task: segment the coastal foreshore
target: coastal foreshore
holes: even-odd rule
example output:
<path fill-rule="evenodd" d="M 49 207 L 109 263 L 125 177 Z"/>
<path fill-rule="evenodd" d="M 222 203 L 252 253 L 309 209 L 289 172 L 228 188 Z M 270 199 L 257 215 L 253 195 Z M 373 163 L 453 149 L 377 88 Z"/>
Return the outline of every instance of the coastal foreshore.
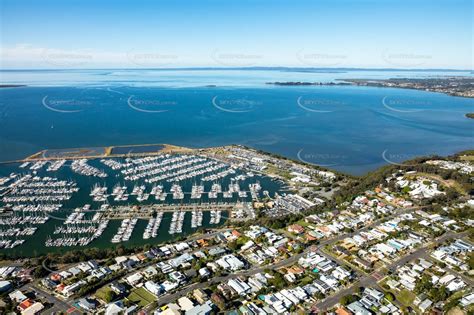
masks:
<path fill-rule="evenodd" d="M 65 149 L 45 149 L 30 155 L 22 159 L 5 161 L 0 161 L 0 164 L 9 164 L 40 161 L 87 159 L 112 158 L 121 158 L 134 157 L 149 156 L 165 154 L 182 154 L 195 152 L 195 149 L 168 144 L 138 144 L 136 145 L 118 145 L 94 147 L 71 148 Z"/>
<path fill-rule="evenodd" d="M 468 98 L 474 98 L 473 86 L 474 84 L 474 79 L 470 77 L 466 77 L 462 76 L 458 77 L 452 76 L 453 77 L 437 78 L 401 78 L 379 79 L 352 79 L 348 78 L 344 79 L 335 79 L 335 82 L 309 82 L 299 81 L 277 82 L 267 82 L 266 85 L 287 86 L 365 86 L 372 87 L 395 88 L 412 89 L 433 92 L 442 93 L 453 96 Z"/>

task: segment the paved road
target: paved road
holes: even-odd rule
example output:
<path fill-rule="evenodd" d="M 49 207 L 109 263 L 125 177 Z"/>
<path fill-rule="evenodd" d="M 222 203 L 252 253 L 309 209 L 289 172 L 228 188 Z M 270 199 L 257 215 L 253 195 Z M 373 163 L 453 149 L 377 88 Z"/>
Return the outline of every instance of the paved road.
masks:
<path fill-rule="evenodd" d="M 274 264 L 257 267 L 245 270 L 239 271 L 235 273 L 224 276 L 218 277 L 214 277 L 205 282 L 201 283 L 195 283 L 185 287 L 178 291 L 174 293 L 161 296 L 158 300 L 158 305 L 164 305 L 168 303 L 173 302 L 180 297 L 187 294 L 193 290 L 198 288 L 203 289 L 208 287 L 213 284 L 217 284 L 221 283 L 226 282 L 231 279 L 239 277 L 247 277 L 263 272 L 267 269 L 278 269 L 295 263 L 302 257 L 307 253 L 305 252 L 298 254 L 291 257 L 278 262 Z"/>
<path fill-rule="evenodd" d="M 371 275 L 364 276 L 347 288 L 339 291 L 314 305 L 313 309 L 318 311 L 322 310 L 326 310 L 331 308 L 338 303 L 341 298 L 349 294 L 353 294 L 359 286 L 365 287 L 378 286 L 378 277 L 387 275 L 387 270 L 394 272 L 400 267 L 411 261 L 421 258 L 424 258 L 428 256 L 428 250 L 431 245 L 437 245 L 442 243 L 451 238 L 461 238 L 467 235 L 467 232 L 459 233 L 448 232 L 422 247 L 410 254 L 402 257 L 392 263 L 384 269 L 379 269 L 370 274 Z M 377 277 L 373 276 L 377 273 Z"/>
<path fill-rule="evenodd" d="M 384 222 L 392 219 L 400 215 L 414 211 L 418 210 L 423 207 L 416 206 L 418 207 L 402 208 L 397 208 L 393 214 L 384 217 L 376 220 L 369 224 L 361 228 L 349 233 L 341 234 L 332 238 L 327 239 L 321 242 L 319 246 L 324 246 L 329 245 L 342 240 L 346 238 L 351 237 L 362 232 L 368 231 L 370 229 Z"/>
<path fill-rule="evenodd" d="M 371 286 L 376 288 L 381 291 L 384 291 L 377 283 L 383 276 L 380 272 L 376 271 L 373 272 L 369 275 L 359 270 L 354 268 L 344 260 L 338 258 L 328 254 L 320 250 L 318 253 L 324 256 L 329 259 L 336 261 L 340 265 L 345 265 L 347 266 L 356 273 L 358 280 L 353 283 L 349 285 L 344 289 L 337 291 L 334 296 L 331 296 L 320 302 L 314 304 L 313 310 L 319 312 L 320 309 L 327 309 L 333 306 L 325 306 L 327 305 L 334 305 L 339 302 L 340 298 L 346 295 L 355 293 L 358 287 L 367 287 Z M 402 306 L 396 301 L 394 302 L 399 306 Z"/>
<path fill-rule="evenodd" d="M 174 293 L 161 296 L 158 300 L 158 305 L 163 305 L 174 301 L 178 298 L 187 294 L 193 290 L 199 288 L 203 289 L 212 284 L 225 282 L 233 278 L 241 276 L 247 277 L 264 271 L 266 269 L 277 269 L 294 264 L 311 250 L 323 247 L 352 236 L 356 234 L 370 229 L 383 222 L 399 215 L 405 213 L 418 209 L 420 207 L 411 207 L 413 208 L 398 209 L 393 214 L 377 220 L 362 228 L 350 233 L 341 234 L 331 238 L 321 241 L 317 247 L 311 247 L 306 249 L 301 253 L 280 261 L 274 264 L 260 267 L 259 266 L 246 270 L 225 276 L 210 278 L 207 282 L 191 284 Z M 335 297 L 330 297 L 316 305 L 321 307 L 337 303 L 341 297 L 348 294 L 357 288 L 356 284 L 359 283 L 358 286 L 364 286 L 373 285 L 377 282 L 375 278 L 371 276 L 365 276 L 348 288 L 338 292 Z M 45 294 L 59 308 L 63 311 L 70 309 L 71 305 L 49 294 Z M 206 234 L 193 236 L 187 239 L 187 241 L 203 238 L 211 238 L 225 230 L 233 230 L 228 228 L 222 228 Z M 157 262 L 151 262 L 130 271 L 125 277 L 129 274 L 135 273 Z M 329 259 L 338 260 L 330 255 Z M 343 262 L 337 262 L 344 265 Z M 361 276 L 358 270 L 359 276 Z"/>
<path fill-rule="evenodd" d="M 447 266 L 443 268 L 447 270 L 451 273 L 459 277 L 460 278 L 471 287 L 474 287 L 474 281 L 468 276 L 453 269 L 448 266 Z M 467 234 L 467 232 L 465 232 L 461 234 L 456 235 L 460 238 L 465 237 Z M 438 262 L 438 261 L 430 256 L 426 257 L 433 262 Z M 464 235 L 465 236 L 460 236 L 460 235 Z"/>
<path fill-rule="evenodd" d="M 215 277 L 204 283 L 198 283 L 192 284 L 174 293 L 160 296 L 158 303 L 160 306 L 174 301 L 180 297 L 185 295 L 195 289 L 199 288 L 203 289 L 215 283 L 221 283 L 240 276 L 250 276 L 262 272 L 266 269 L 277 269 L 294 264 L 302 257 L 308 253 L 309 251 L 317 249 L 344 239 L 345 238 L 369 229 L 382 222 L 398 215 L 414 210 L 416 208 L 409 208 L 405 209 L 402 209 L 387 217 L 377 220 L 366 226 L 354 232 L 343 234 L 321 241 L 317 247 L 313 246 L 308 248 L 301 253 L 288 258 L 271 265 L 267 265 L 260 267 L 256 267 L 226 276 L 220 277 Z M 329 258 L 335 260 L 331 255 Z M 327 256 L 329 255 L 325 254 L 323 255 Z"/>
<path fill-rule="evenodd" d="M 455 275 L 460 278 L 472 288 L 473 286 L 474 288 L 474 281 L 469 277 L 447 266 L 443 268 L 447 270 L 451 273 Z M 434 262 L 434 259 L 433 260 Z"/>
<path fill-rule="evenodd" d="M 32 291 L 36 292 L 36 296 L 39 297 L 53 305 L 52 307 L 42 312 L 42 314 L 57 314 L 61 312 L 64 312 L 73 308 L 75 308 L 66 301 L 60 299 L 41 288 L 34 283 L 27 283 L 19 289 L 22 291 Z M 78 310 L 68 313 L 71 314 L 81 314 Z"/>
<path fill-rule="evenodd" d="M 384 221 L 406 212 L 412 211 L 419 207 L 412 207 L 414 208 L 401 209 L 386 217 L 375 221 L 368 225 L 356 231 L 339 235 L 325 240 L 321 241 L 317 247 L 313 246 L 308 248 L 301 253 L 288 258 L 271 265 L 267 265 L 260 267 L 254 267 L 250 269 L 232 274 L 227 276 L 219 277 L 215 277 L 204 283 L 197 283 L 189 285 L 174 293 L 160 296 L 158 303 L 160 306 L 174 301 L 180 297 L 185 295 L 195 289 L 199 288 L 204 289 L 212 284 L 225 282 L 233 278 L 241 276 L 250 276 L 262 272 L 266 269 L 277 269 L 294 264 L 302 257 L 306 255 L 308 252 L 316 249 L 336 242 L 371 228 L 379 224 Z M 330 258 L 334 260 L 331 256 Z"/>
<path fill-rule="evenodd" d="M 241 276 L 250 276 L 262 272 L 266 269 L 278 269 L 295 263 L 310 250 L 314 250 L 316 248 L 312 247 L 307 249 L 303 252 L 274 264 L 261 267 L 256 267 L 229 275 L 221 277 L 215 277 L 203 283 L 197 283 L 191 284 L 174 293 L 161 296 L 158 300 L 158 305 L 163 305 L 174 301 L 178 298 L 187 294 L 193 290 L 199 288 L 203 289 L 212 284 L 225 282 L 233 278 Z M 339 235 L 325 240 L 321 241 L 318 247 L 322 247 L 344 239 L 345 238 L 367 230 L 383 222 L 403 213 L 415 210 L 418 207 L 412 207 L 414 208 L 401 209 L 386 217 L 375 221 L 368 225 L 356 231 Z M 54 304 L 53 308 L 65 311 L 71 308 L 71 305 L 49 294 L 44 295 Z M 196 240 L 202 238 L 209 239 L 224 231 L 233 230 L 229 228 L 222 228 L 203 235 L 194 235 L 187 239 L 187 241 Z M 136 269 L 131 270 L 125 277 L 129 274 L 135 273 L 151 265 L 155 264 L 155 262 L 150 262 Z"/>
<path fill-rule="evenodd" d="M 50 303 L 55 305 L 42 313 L 47 314 L 55 314 L 61 312 L 68 312 L 68 314 L 80 314 L 80 312 L 71 310 L 74 308 L 72 304 L 70 304 L 71 300 L 62 300 L 55 296 L 47 292 L 43 289 L 33 283 L 29 283 L 20 288 L 22 290 L 34 290 L 42 297 Z M 191 236 L 191 237 L 185 241 L 188 241 L 200 239 L 207 239 L 211 238 L 224 231 L 233 230 L 228 228 L 221 228 L 209 233 Z M 133 269 L 128 273 L 123 276 L 124 277 L 133 273 L 135 273 L 146 268 L 151 265 L 153 265 L 157 262 L 153 261 L 143 265 L 136 269 Z M 47 270 L 51 272 L 60 272 L 61 270 L 53 271 L 50 267 L 45 265 L 45 260 L 43 263 L 43 267 Z M 192 248 L 179 254 L 187 252 L 198 251 L 202 249 L 194 249 Z M 218 245 L 209 247 L 208 249 L 215 247 Z M 169 258 L 173 258 L 173 256 Z"/>
<path fill-rule="evenodd" d="M 466 236 L 469 232 L 457 233 L 452 232 L 448 232 L 435 239 L 429 243 L 408 255 L 404 256 L 389 266 L 388 269 L 393 272 L 410 261 L 421 258 L 426 258 L 428 255 L 428 247 L 433 245 L 437 245 L 441 244 L 446 241 L 453 238 L 461 238 Z"/>

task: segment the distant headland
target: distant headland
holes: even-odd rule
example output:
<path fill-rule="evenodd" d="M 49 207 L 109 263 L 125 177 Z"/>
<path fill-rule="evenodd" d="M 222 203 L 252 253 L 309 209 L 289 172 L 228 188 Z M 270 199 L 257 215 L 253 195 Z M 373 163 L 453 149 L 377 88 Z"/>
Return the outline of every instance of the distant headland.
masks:
<path fill-rule="evenodd" d="M 268 82 L 265 84 L 283 86 L 332 86 L 341 85 L 345 86 L 349 85 L 358 86 L 385 87 L 412 89 L 426 91 L 443 93 L 448 95 L 461 97 L 474 98 L 474 78 L 468 77 L 436 77 L 432 78 L 402 78 L 380 79 L 336 79 L 337 82 Z"/>

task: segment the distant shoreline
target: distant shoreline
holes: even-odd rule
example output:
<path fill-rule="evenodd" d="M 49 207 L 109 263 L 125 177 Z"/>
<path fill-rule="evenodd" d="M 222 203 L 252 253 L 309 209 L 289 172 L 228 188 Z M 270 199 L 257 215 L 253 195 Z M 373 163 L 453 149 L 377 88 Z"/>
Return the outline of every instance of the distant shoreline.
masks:
<path fill-rule="evenodd" d="M 89 68 L 20 68 L 0 69 L 0 72 L 29 71 L 76 71 L 99 70 L 158 70 L 162 71 L 177 70 L 241 70 L 282 70 L 286 71 L 291 70 L 299 71 L 303 70 L 310 71 L 326 71 L 330 72 L 337 71 L 396 71 L 402 72 L 406 71 L 413 72 L 464 72 L 473 73 L 473 69 L 460 69 L 438 68 L 426 68 L 422 69 L 412 68 L 375 68 L 353 67 L 302 67 L 280 66 L 264 66 L 242 67 L 195 67 L 189 66 L 191 67 L 172 67 L 166 68 L 162 67 L 138 68 L 105 67 Z"/>
<path fill-rule="evenodd" d="M 474 98 L 474 78 L 466 77 L 447 77 L 445 78 L 437 78 L 415 79 L 410 78 L 382 79 L 335 79 L 339 82 L 303 82 L 299 81 L 277 82 L 267 82 L 266 85 L 289 86 L 362 86 L 375 87 L 411 89 L 423 91 L 443 93 L 448 95 L 469 98 Z"/>
<path fill-rule="evenodd" d="M 0 84 L 0 88 L 14 88 L 21 87 L 25 87 L 28 85 L 24 85 L 8 84 Z"/>

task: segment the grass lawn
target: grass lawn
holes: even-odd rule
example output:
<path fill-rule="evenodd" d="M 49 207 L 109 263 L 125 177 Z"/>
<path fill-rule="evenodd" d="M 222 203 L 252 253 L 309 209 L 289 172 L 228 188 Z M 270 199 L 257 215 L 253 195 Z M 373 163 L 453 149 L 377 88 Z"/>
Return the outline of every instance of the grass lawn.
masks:
<path fill-rule="evenodd" d="M 469 292 L 469 290 L 462 290 L 458 291 L 452 294 L 448 299 L 448 301 L 451 300 L 458 298 L 462 298 L 463 296 L 468 294 Z"/>
<path fill-rule="evenodd" d="M 401 290 L 399 291 L 401 292 L 394 292 L 394 294 L 396 298 L 399 302 L 405 306 L 411 306 L 416 296 L 415 294 L 405 289 Z"/>
<path fill-rule="evenodd" d="M 265 169 L 265 173 L 270 174 L 275 174 L 285 178 L 289 180 L 290 178 L 291 180 L 292 176 L 289 171 L 280 169 L 276 167 L 269 165 L 268 164 L 266 171 Z"/>
<path fill-rule="evenodd" d="M 140 288 L 134 289 L 127 298 L 129 300 L 134 303 L 138 304 L 141 308 L 155 301 L 156 297 L 150 293 L 145 289 L 142 287 Z"/>
<path fill-rule="evenodd" d="M 469 152 L 469 154 L 461 156 L 460 159 L 460 160 L 467 161 L 474 161 L 474 153 L 473 154 L 470 154 Z M 470 152 L 472 153 L 473 151 L 471 150 Z"/>
<path fill-rule="evenodd" d="M 103 286 L 103 287 L 96 291 L 95 296 L 104 301 L 106 301 L 107 292 L 108 292 L 113 290 L 107 285 L 108 286 Z"/>
<path fill-rule="evenodd" d="M 467 194 L 463 187 L 457 181 L 453 180 L 444 180 L 441 176 L 433 174 L 420 172 L 418 175 L 426 177 L 439 182 L 445 185 L 446 186 L 453 188 L 458 192 L 463 195 L 465 195 Z"/>
<path fill-rule="evenodd" d="M 1 260 L 0 263 L 0 267 L 9 266 L 15 261 L 11 260 Z"/>
<path fill-rule="evenodd" d="M 313 282 L 315 278 L 311 276 L 308 275 L 306 276 L 299 281 L 300 286 L 301 285 L 305 285 Z"/>

